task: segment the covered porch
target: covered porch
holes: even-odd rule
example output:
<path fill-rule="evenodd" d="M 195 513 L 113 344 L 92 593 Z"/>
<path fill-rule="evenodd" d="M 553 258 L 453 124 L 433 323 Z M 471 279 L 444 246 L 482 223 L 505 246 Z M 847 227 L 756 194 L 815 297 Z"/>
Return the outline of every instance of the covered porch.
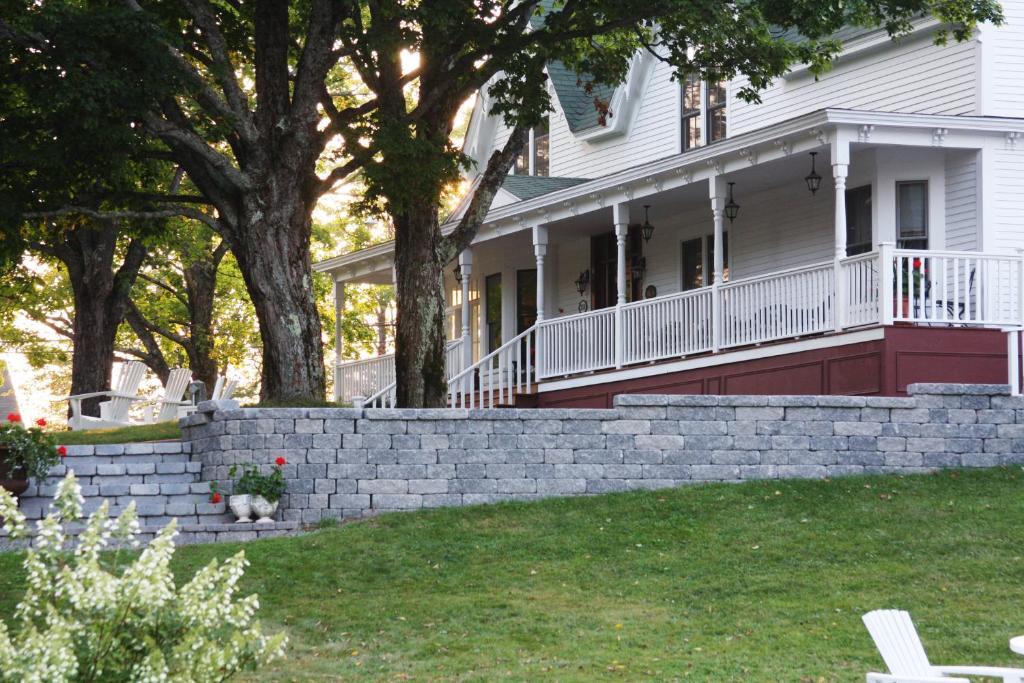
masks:
<path fill-rule="evenodd" d="M 1021 122 L 945 117 L 826 111 L 520 202 L 494 208 L 473 245 L 446 276 L 450 339 L 448 359 L 451 405 L 504 405 L 546 383 L 570 377 L 735 351 L 758 345 L 891 325 L 1013 328 L 1022 325 L 1024 259 L 986 234 L 983 204 L 986 157 L 1012 143 L 1009 128 Z M 383 357 L 336 365 L 336 396 L 340 401 L 362 396 L 386 404 L 394 360 Z M 335 263 L 336 282 L 355 281 L 354 266 L 367 270 L 361 277 L 390 278 L 389 244 L 375 254 L 350 255 L 351 265 Z"/>

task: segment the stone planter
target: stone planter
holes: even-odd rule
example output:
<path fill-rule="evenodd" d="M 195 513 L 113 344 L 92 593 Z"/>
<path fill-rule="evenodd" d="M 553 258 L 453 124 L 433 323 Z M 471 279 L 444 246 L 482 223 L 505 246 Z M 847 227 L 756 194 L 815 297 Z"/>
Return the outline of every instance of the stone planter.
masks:
<path fill-rule="evenodd" d="M 272 523 L 274 515 L 278 507 L 279 501 L 269 501 L 258 495 L 252 496 L 251 504 L 252 512 L 258 517 L 257 522 L 262 523 Z"/>
<path fill-rule="evenodd" d="M 12 467 L 8 460 L 9 449 L 6 444 L 0 444 L 0 486 L 8 491 L 14 496 L 19 498 L 28 489 L 29 485 L 27 475 L 22 471 L 12 473 Z"/>
<path fill-rule="evenodd" d="M 248 494 L 237 494 L 229 496 L 229 506 L 232 512 L 236 517 L 236 523 L 247 523 L 252 521 L 250 516 L 252 509 L 252 496 Z"/>

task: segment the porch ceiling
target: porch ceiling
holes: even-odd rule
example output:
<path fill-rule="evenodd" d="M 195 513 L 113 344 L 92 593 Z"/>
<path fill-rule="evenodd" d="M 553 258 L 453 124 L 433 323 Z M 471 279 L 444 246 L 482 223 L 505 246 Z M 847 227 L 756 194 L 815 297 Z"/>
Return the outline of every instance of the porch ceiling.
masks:
<path fill-rule="evenodd" d="M 808 169 L 806 152 L 819 150 L 819 173 L 828 179 L 831 146 L 839 144 L 853 152 L 873 145 L 981 149 L 986 138 L 1005 138 L 1009 144 L 1024 133 L 1024 119 L 1013 118 L 901 114 L 851 110 L 827 109 L 795 118 L 710 145 L 654 161 L 535 198 L 492 209 L 478 235 L 476 243 L 546 224 L 554 230 L 587 231 L 592 224 L 606 231 L 613 204 L 629 203 L 632 220 L 642 220 L 643 204 L 659 204 L 651 220 L 660 213 L 708 196 L 707 179 L 725 175 L 751 192 L 778 185 L 782 177 L 787 182 L 801 182 Z M 360 281 L 369 273 L 390 273 L 393 243 L 333 258 L 313 265 L 316 271 L 332 273 L 337 280 Z M 455 222 L 441 226 L 445 234 L 454 229 Z"/>

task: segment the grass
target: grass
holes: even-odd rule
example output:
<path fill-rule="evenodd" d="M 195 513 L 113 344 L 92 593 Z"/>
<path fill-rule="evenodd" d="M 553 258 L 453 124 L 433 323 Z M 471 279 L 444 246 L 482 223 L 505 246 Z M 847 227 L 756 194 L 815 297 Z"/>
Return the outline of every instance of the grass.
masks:
<path fill-rule="evenodd" d="M 98 429 L 94 430 L 61 432 L 57 437 L 62 445 L 71 445 L 118 444 L 124 443 L 169 440 L 177 440 L 181 438 L 181 431 L 176 421 L 111 429 Z"/>
<path fill-rule="evenodd" d="M 913 476 L 695 486 L 673 490 L 389 515 L 291 538 L 261 541 L 243 546 L 251 562 L 244 588 L 260 593 L 264 623 L 290 633 L 289 659 L 258 676 L 258 680 L 545 680 L 856 681 L 882 664 L 859 618 L 879 606 L 910 609 L 933 662 L 1024 665 L 1007 647 L 1007 638 L 1024 632 L 1024 473 L 1018 468 Z M 23 583 L 19 556 L 0 556 L 0 615 L 9 615 Z M 190 546 L 177 551 L 176 568 L 182 578 L 215 557 L 226 557 L 243 545 Z"/>

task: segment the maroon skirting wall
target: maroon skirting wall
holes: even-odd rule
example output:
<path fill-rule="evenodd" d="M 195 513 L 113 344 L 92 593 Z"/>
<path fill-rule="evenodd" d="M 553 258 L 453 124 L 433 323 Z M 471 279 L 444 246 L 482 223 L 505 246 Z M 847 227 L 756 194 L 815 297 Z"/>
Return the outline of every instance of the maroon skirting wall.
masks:
<path fill-rule="evenodd" d="M 906 385 L 917 382 L 981 383 L 1007 383 L 1006 335 L 999 330 L 894 326 L 885 328 L 884 339 L 658 375 L 543 393 L 537 396 L 538 407 L 568 407 L 611 408 L 613 395 L 621 394 L 726 394 L 905 395 Z"/>

